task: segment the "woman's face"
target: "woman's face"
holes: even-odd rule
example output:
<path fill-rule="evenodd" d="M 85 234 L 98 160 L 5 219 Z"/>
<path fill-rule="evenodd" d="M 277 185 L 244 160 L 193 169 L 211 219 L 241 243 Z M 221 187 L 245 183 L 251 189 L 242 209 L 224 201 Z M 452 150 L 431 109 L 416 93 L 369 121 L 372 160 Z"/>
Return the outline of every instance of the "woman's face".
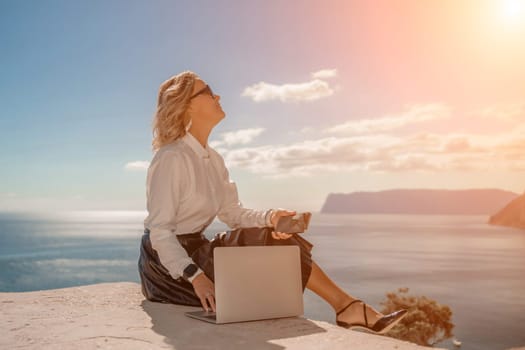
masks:
<path fill-rule="evenodd" d="M 225 114 L 219 102 L 220 96 L 216 94 L 212 96 L 209 90 L 206 89 L 206 84 L 202 79 L 197 78 L 194 85 L 192 96 L 198 93 L 198 95 L 193 97 L 190 103 L 189 112 L 192 118 L 192 123 L 198 122 L 199 125 L 207 125 L 212 127 L 219 123 L 224 118 Z"/>

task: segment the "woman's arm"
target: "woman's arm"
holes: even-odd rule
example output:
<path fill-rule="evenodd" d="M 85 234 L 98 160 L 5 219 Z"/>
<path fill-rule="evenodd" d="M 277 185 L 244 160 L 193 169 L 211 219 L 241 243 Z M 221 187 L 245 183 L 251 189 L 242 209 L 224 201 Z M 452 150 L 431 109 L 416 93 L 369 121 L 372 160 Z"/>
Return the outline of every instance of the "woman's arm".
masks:
<path fill-rule="evenodd" d="M 178 211 L 181 194 L 181 183 L 184 179 L 183 158 L 172 152 L 164 152 L 158 159 L 154 159 L 148 170 L 148 184 L 147 188 L 148 194 L 148 222 L 152 247 L 157 253 L 160 261 L 164 267 L 166 267 L 172 277 L 176 279 L 182 276 L 184 268 L 193 261 L 189 256 L 176 237 L 177 231 L 176 219 Z M 193 279 L 203 271 L 199 268 L 197 272 L 193 275 Z"/>
<path fill-rule="evenodd" d="M 248 208 L 244 208 L 239 200 L 237 187 L 235 182 L 230 179 L 229 172 L 225 165 L 223 158 L 219 155 L 221 169 L 220 169 L 224 191 L 224 197 L 221 206 L 217 215 L 219 219 L 233 229 L 243 227 L 259 227 L 272 226 L 271 219 L 273 209 L 261 210 L 257 210 Z"/>

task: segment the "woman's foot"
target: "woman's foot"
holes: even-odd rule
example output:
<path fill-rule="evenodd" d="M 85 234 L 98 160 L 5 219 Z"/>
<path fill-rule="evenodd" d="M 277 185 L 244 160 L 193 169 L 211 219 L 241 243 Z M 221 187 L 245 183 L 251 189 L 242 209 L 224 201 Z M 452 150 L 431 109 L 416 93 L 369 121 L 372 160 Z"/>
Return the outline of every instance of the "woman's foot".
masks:
<path fill-rule="evenodd" d="M 340 310 L 336 313 L 336 325 L 349 329 L 360 329 L 377 334 L 385 334 L 402 320 L 408 314 L 408 309 L 401 309 L 386 315 L 380 316 L 381 314 L 376 311 L 369 305 L 358 299 L 354 299 Z M 356 322 L 349 322 L 338 319 L 344 315 L 353 304 L 362 304 L 362 314 L 365 322 L 360 321 Z M 368 316 L 371 309 L 373 312 L 371 320 Z M 354 318 L 355 313 L 352 313 L 350 317 Z"/>
<path fill-rule="evenodd" d="M 361 301 L 355 302 L 353 303 L 343 311 L 342 309 L 352 301 L 350 298 L 337 312 L 342 312 L 336 316 L 336 322 L 340 321 L 351 324 L 358 323 L 365 325 L 367 320 L 370 327 L 375 324 L 377 320 L 381 319 L 384 315 L 376 310 L 370 305 L 366 304 L 366 321 L 363 310 L 363 302 Z"/>

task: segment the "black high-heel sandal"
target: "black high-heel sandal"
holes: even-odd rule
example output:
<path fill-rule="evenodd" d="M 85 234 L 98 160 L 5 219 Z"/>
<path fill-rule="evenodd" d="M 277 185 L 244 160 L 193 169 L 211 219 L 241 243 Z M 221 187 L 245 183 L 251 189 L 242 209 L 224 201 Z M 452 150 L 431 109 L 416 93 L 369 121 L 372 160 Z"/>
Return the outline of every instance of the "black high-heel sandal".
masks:
<path fill-rule="evenodd" d="M 366 312 L 366 303 L 359 299 L 355 299 L 346 306 L 336 313 L 336 325 L 349 329 L 362 329 L 371 332 L 375 334 L 383 334 L 387 332 L 397 324 L 402 319 L 406 316 L 408 310 L 403 309 L 396 311 L 384 316 L 378 320 L 373 325 L 369 326 L 367 317 Z M 343 312 L 355 302 L 363 302 L 363 308 L 365 319 L 365 324 L 359 323 L 349 323 L 342 321 L 337 321 L 337 316 Z"/>

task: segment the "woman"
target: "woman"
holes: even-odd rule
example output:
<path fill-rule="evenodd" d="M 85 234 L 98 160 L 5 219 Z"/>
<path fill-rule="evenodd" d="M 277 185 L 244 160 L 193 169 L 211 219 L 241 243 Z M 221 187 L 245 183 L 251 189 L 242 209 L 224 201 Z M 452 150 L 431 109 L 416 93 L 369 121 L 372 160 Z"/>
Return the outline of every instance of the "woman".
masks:
<path fill-rule="evenodd" d="M 155 153 L 148 170 L 147 179 L 147 203 L 148 215 L 144 222 L 145 231 L 142 240 L 140 257 L 138 262 L 143 294 L 152 301 L 198 306 L 215 311 L 213 264 L 213 248 L 217 246 L 266 245 L 290 244 L 299 246 L 301 253 L 301 267 L 303 291 L 307 287 L 328 302 L 336 313 L 336 324 L 346 328 L 361 328 L 377 334 L 386 333 L 406 315 L 407 310 L 400 310 L 388 315 L 383 315 L 367 304 L 349 295 L 334 283 L 312 259 L 311 250 L 313 245 L 299 234 L 276 233 L 273 229 L 281 216 L 296 215 L 295 211 L 280 209 L 255 210 L 243 207 L 239 200 L 236 185 L 230 178 L 222 156 L 207 144 L 212 129 L 226 116 L 219 102 L 220 98 L 195 72 L 185 71 L 161 83 L 158 98 L 158 103 L 153 125 L 153 149 Z M 217 233 L 210 242 L 203 233 L 216 216 L 234 230 Z"/>

